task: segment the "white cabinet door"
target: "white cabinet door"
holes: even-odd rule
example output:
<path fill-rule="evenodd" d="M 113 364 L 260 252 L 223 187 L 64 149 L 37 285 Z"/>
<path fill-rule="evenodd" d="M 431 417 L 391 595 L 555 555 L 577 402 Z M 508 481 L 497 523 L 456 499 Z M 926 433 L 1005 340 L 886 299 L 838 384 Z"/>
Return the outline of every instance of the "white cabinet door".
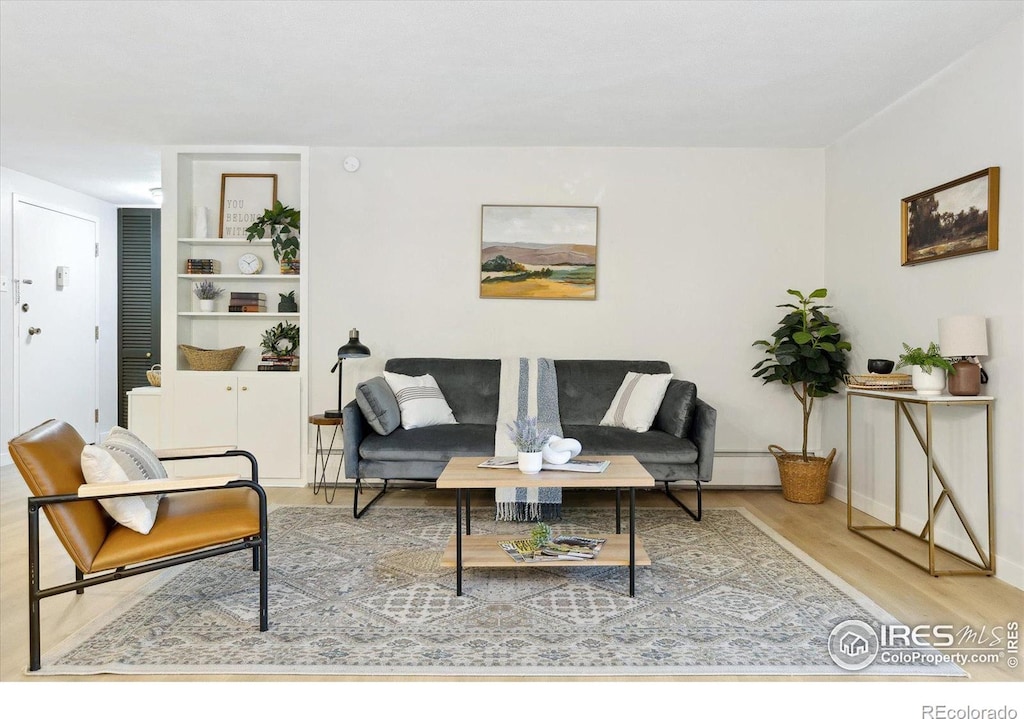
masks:
<path fill-rule="evenodd" d="M 195 447 L 225 445 L 238 445 L 237 377 L 235 372 L 177 372 L 174 387 L 174 447 Z M 167 463 L 169 472 L 173 469 L 175 476 L 182 477 L 229 473 L 234 473 L 249 476 L 248 464 L 236 459 L 223 460 L 188 460 Z"/>
<path fill-rule="evenodd" d="M 161 437 L 161 387 L 140 387 L 127 392 L 128 414 L 128 425 L 127 429 L 135 434 L 151 448 L 163 448 Z"/>
<path fill-rule="evenodd" d="M 303 426 L 300 399 L 300 385 L 298 373 L 217 372 L 177 372 L 174 398 L 175 447 L 222 445 L 233 445 L 250 452 L 256 457 L 261 478 L 298 479 L 301 472 L 301 433 Z M 226 460 L 202 460 L 175 463 L 176 476 L 191 476 L 207 474 L 236 473 L 248 478 L 251 467 L 246 459 Z"/>
<path fill-rule="evenodd" d="M 300 472 L 302 419 L 300 401 L 300 386 L 298 373 L 247 373 L 238 375 L 238 447 L 252 452 L 258 460 L 260 476 L 270 478 L 299 478 Z"/>

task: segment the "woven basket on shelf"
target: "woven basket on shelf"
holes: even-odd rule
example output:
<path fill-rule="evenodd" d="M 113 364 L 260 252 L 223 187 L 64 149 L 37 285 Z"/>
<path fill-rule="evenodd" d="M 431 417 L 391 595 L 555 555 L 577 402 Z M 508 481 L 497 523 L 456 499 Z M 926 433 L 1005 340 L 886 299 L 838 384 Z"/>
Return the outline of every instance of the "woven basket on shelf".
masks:
<path fill-rule="evenodd" d="M 161 387 L 161 364 L 155 364 L 146 373 L 147 380 L 152 387 Z"/>
<path fill-rule="evenodd" d="M 191 370 L 210 371 L 226 371 L 231 369 L 245 347 L 241 346 L 217 350 L 204 349 L 188 345 L 182 344 L 178 346 L 184 354 Z"/>
<path fill-rule="evenodd" d="M 777 445 L 769 445 L 769 450 L 777 460 L 784 499 L 795 503 L 818 504 L 824 502 L 827 494 L 827 485 L 830 468 L 836 452 L 834 447 L 826 458 L 816 457 L 809 457 L 805 461 L 800 453 L 790 453 Z"/>

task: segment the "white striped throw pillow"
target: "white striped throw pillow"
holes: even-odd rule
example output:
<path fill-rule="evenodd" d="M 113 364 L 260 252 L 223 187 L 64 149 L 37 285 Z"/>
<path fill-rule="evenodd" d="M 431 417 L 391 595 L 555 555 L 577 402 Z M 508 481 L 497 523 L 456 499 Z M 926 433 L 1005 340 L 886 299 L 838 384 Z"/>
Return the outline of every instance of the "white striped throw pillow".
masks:
<path fill-rule="evenodd" d="M 645 432 L 649 430 L 665 396 L 672 374 L 642 374 L 628 371 L 600 425 L 625 428 L 638 432 Z"/>
<path fill-rule="evenodd" d="M 411 429 L 430 426 L 457 423 L 453 413 L 435 379 L 429 374 L 415 377 L 384 371 L 384 377 L 398 401 L 403 429 Z"/>

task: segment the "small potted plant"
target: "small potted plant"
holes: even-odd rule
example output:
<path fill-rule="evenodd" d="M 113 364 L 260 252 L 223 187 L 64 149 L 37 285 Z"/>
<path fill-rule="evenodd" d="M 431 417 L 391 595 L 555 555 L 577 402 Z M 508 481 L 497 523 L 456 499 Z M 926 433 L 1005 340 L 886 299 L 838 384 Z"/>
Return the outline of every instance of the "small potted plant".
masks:
<path fill-rule="evenodd" d="M 911 374 L 913 387 L 919 395 L 932 396 L 941 394 L 946 384 L 946 373 L 955 373 L 956 369 L 949 360 L 941 356 L 939 346 L 932 341 L 926 350 L 920 347 L 911 348 L 907 343 L 903 343 L 904 353 L 900 355 L 897 367 L 912 366 Z M 937 369 L 942 371 L 932 371 Z"/>
<path fill-rule="evenodd" d="M 552 435 L 539 429 L 537 417 L 529 417 L 525 419 L 518 419 L 513 423 L 507 425 L 507 430 L 510 438 L 517 449 L 518 467 L 523 474 L 538 474 L 543 466 L 543 447 Z"/>
<path fill-rule="evenodd" d="M 263 214 L 246 229 L 246 239 L 250 242 L 256 239 L 264 239 L 269 234 L 275 260 L 279 261 L 281 274 L 297 274 L 299 270 L 299 242 L 300 212 L 294 208 L 284 205 L 279 201 L 275 201 L 273 207 L 265 210 Z"/>
<path fill-rule="evenodd" d="M 295 292 L 294 290 L 287 293 L 279 293 L 280 299 L 278 306 L 278 312 L 297 312 L 298 308 L 295 296 Z"/>
<path fill-rule="evenodd" d="M 789 387 L 802 408 L 803 420 L 803 443 L 801 453 L 790 453 L 777 445 L 770 445 L 769 449 L 777 460 L 784 497 L 789 501 L 811 504 L 822 503 L 826 497 L 828 476 L 835 453 L 834 447 L 827 457 L 812 457 L 807 454 L 809 420 L 815 399 L 837 393 L 835 386 L 843 380 L 851 344 L 842 337 L 839 325 L 824 312 L 831 305 L 818 305 L 813 301 L 827 297 L 827 290 L 821 287 L 805 297 L 800 291 L 789 289 L 788 294 L 795 296 L 799 303 L 778 305 L 789 310 L 780 320 L 771 340 L 757 340 L 752 345 L 764 347 L 768 357 L 753 365 L 754 377 L 763 379 L 763 384 L 777 381 Z"/>
<path fill-rule="evenodd" d="M 205 312 L 213 312 L 215 308 L 215 300 L 223 294 L 224 290 L 214 285 L 212 281 L 207 280 L 195 284 L 193 291 L 199 302 L 200 311 Z"/>

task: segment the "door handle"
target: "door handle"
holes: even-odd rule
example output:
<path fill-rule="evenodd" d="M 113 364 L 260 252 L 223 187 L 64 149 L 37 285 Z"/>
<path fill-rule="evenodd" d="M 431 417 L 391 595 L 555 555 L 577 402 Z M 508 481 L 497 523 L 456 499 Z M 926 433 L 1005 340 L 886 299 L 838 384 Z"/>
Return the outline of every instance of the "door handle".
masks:
<path fill-rule="evenodd" d="M 41 334 L 42 330 L 41 328 L 34 327 L 30 327 L 28 330 L 28 334 L 31 336 L 39 334 Z"/>

